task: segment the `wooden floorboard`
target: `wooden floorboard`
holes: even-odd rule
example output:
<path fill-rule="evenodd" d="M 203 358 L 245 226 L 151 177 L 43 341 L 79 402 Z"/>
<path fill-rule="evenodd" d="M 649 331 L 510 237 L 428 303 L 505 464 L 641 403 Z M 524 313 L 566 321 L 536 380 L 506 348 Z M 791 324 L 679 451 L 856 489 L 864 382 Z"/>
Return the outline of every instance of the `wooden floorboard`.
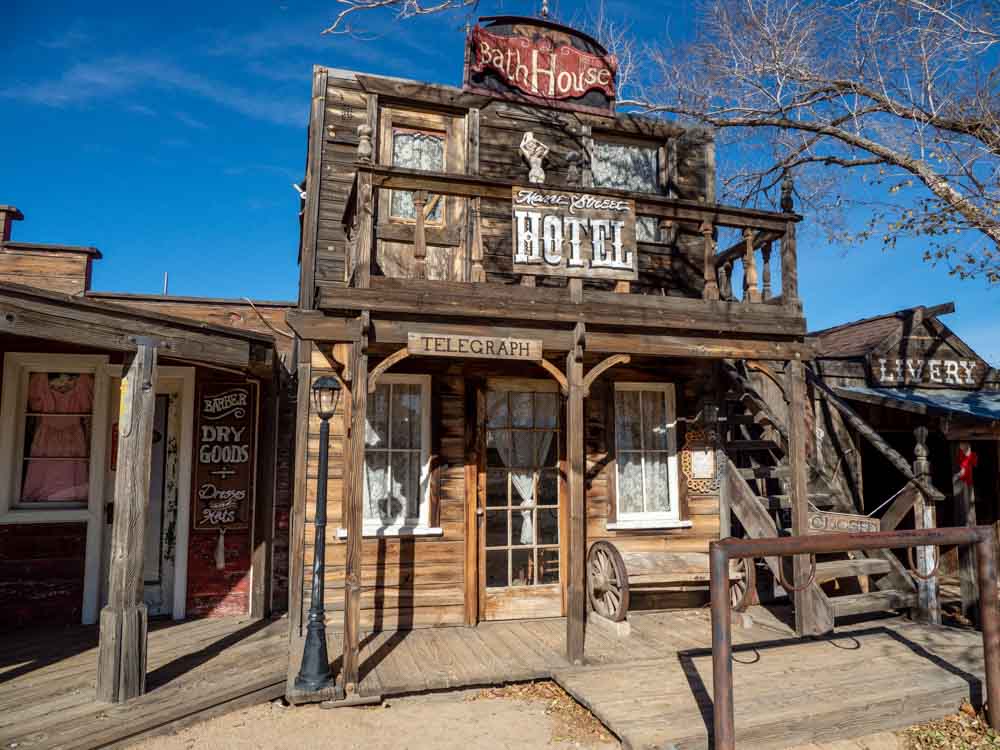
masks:
<path fill-rule="evenodd" d="M 630 748 L 665 747 L 708 748 L 712 706 L 711 631 L 708 610 L 632 613 L 629 636 L 619 636 L 591 624 L 587 630 L 585 665 L 572 667 L 565 659 L 565 620 L 560 618 L 363 634 L 360 656 L 361 694 L 383 696 L 553 678 L 592 712 Z M 286 693 L 300 664 L 302 640 L 287 638 L 285 622 L 263 623 L 229 619 L 156 626 L 149 636 L 150 689 L 144 697 L 119 707 L 94 702 L 95 631 L 72 633 L 53 643 L 53 633 L 40 634 L 33 650 L 29 637 L 20 636 L 10 651 L 0 648 L 0 748 L 82 750 L 108 745 L 116 746 L 217 713 Z M 842 627 L 833 638 L 798 640 L 782 622 L 758 612 L 745 628 L 739 621 L 733 626 L 736 723 L 740 748 L 769 748 L 896 728 L 949 713 L 964 699 L 981 700 L 982 647 L 978 633 L 921 625 L 897 618 Z M 334 672 L 339 669 L 342 632 L 331 627 L 327 639 Z"/>

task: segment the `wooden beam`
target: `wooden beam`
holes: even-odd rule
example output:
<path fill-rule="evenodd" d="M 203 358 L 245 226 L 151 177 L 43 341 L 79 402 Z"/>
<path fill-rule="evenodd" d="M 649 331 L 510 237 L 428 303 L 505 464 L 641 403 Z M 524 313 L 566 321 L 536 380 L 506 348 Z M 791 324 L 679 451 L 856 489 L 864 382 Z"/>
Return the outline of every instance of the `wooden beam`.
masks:
<path fill-rule="evenodd" d="M 155 340 L 163 356 L 246 369 L 250 360 L 250 337 L 220 335 L 208 327 L 186 322 L 176 326 L 159 316 L 147 316 L 104 303 L 57 298 L 49 295 L 13 294 L 4 289 L 0 294 L 0 332 L 21 336 L 27 336 L 117 351 L 135 351 L 135 337 L 148 337 Z"/>
<path fill-rule="evenodd" d="M 569 386 L 567 378 L 554 364 L 543 358 L 537 362 L 550 376 L 558 382 L 561 391 L 564 396 L 568 395 L 569 391 Z"/>
<path fill-rule="evenodd" d="M 143 601 L 143 577 L 144 544 L 151 472 L 151 458 L 156 395 L 156 372 L 157 350 L 152 340 L 145 339 L 137 342 L 137 348 L 127 365 L 121 384 L 121 409 L 119 418 L 118 469 L 116 473 L 107 605 L 101 610 L 99 656 L 97 670 L 97 700 L 120 703 L 145 693 L 147 630 L 147 608 Z"/>
<path fill-rule="evenodd" d="M 913 615 L 917 621 L 937 624 L 941 624 L 941 615 L 938 580 L 936 576 L 927 578 L 935 568 L 939 567 L 941 551 L 940 547 L 926 546 L 916 548 L 917 567 L 921 576 L 916 579 L 918 603 Z M 931 469 L 926 442 L 928 431 L 926 427 L 919 427 L 914 430 L 916 441 L 913 474 L 925 483 L 930 481 Z M 933 502 L 921 492 L 919 483 L 914 482 L 918 488 L 915 494 L 914 513 L 914 529 L 932 529 L 936 526 L 935 509 Z"/>
<path fill-rule="evenodd" d="M 293 643 L 302 636 L 305 558 L 305 540 L 307 489 L 306 479 L 308 466 L 309 424 L 310 423 L 313 343 L 309 340 L 300 342 L 297 353 L 296 372 L 297 381 L 296 412 L 293 499 L 289 536 L 289 639 Z M 290 678 L 294 679 L 299 667 L 297 660 L 289 659 Z"/>
<path fill-rule="evenodd" d="M 405 347 L 384 358 L 371 372 L 368 377 L 368 394 L 374 393 L 377 387 L 379 377 L 387 370 L 410 355 L 409 349 Z"/>
<path fill-rule="evenodd" d="M 808 534 L 808 479 L 807 430 L 806 411 L 808 404 L 804 366 L 799 360 L 790 360 L 786 372 L 788 407 L 788 460 L 791 472 L 790 484 L 792 525 L 792 533 L 797 536 Z M 796 632 L 800 635 L 819 635 L 832 630 L 832 622 L 826 622 L 826 604 L 821 601 L 813 585 L 804 590 L 793 592 Z M 793 558 L 793 586 L 801 586 L 808 577 L 809 557 L 800 555 Z"/>
<path fill-rule="evenodd" d="M 537 289 L 512 285 L 482 284 L 376 277 L 371 279 L 370 289 L 321 286 L 319 306 L 326 311 L 368 310 L 383 317 L 392 313 L 482 319 L 496 318 L 511 324 L 515 321 L 597 325 L 620 330 L 623 325 L 635 328 L 694 330 L 716 333 L 767 334 L 769 339 L 781 336 L 802 338 L 805 334 L 805 321 L 799 308 L 777 305 L 747 305 L 732 302 L 643 295 L 627 295 L 588 289 L 581 302 L 574 301 L 569 290 L 551 288 Z"/>
<path fill-rule="evenodd" d="M 962 443 L 951 443 L 952 496 L 955 501 L 955 525 L 971 527 L 977 525 L 976 501 L 975 488 L 965 483 L 960 477 L 962 453 Z M 963 545 L 958 548 L 959 562 L 959 572 L 962 615 L 975 624 L 979 622 L 978 604 L 979 598 L 976 551 L 973 545 Z"/>
<path fill-rule="evenodd" d="M 586 601 L 585 592 L 586 524 L 584 473 L 585 469 L 584 446 L 585 436 L 582 350 L 575 349 L 566 354 L 566 378 L 568 383 L 567 414 L 567 481 L 569 492 L 569 546 L 566 570 L 568 574 L 566 656 L 570 664 L 584 664 Z M 577 327 L 577 340 L 583 340 L 583 327 L 580 323 Z"/>
<path fill-rule="evenodd" d="M 315 67 L 313 71 L 312 94 L 308 138 L 309 147 L 306 168 L 306 197 L 303 210 L 301 240 L 299 251 L 300 277 L 299 290 L 299 307 L 305 309 L 313 309 L 315 302 L 316 251 L 318 234 L 320 206 L 320 188 L 322 180 L 322 165 L 325 140 L 325 125 L 327 82 L 328 74 L 324 68 Z"/>
<path fill-rule="evenodd" d="M 273 377 L 260 381 L 259 397 L 260 401 L 258 433 L 258 445 L 252 532 L 251 579 L 251 617 L 258 619 L 270 616 L 271 610 L 272 563 L 278 434 L 277 425 L 283 385 L 276 359 L 272 362 Z"/>
<path fill-rule="evenodd" d="M 810 382 L 827 397 L 828 402 L 836 408 L 848 423 L 862 435 L 898 470 L 908 479 L 912 481 L 927 497 L 935 501 L 944 500 L 944 495 L 931 485 L 929 477 L 919 477 L 915 475 L 907 461 L 896 451 L 870 426 L 827 385 L 817 376 L 807 369 L 807 376 Z"/>
<path fill-rule="evenodd" d="M 345 458 L 344 490 L 346 501 L 344 505 L 344 526 L 347 532 L 343 642 L 343 669 L 341 683 L 347 698 L 355 694 L 359 685 L 359 657 L 363 507 L 364 498 L 365 444 L 368 386 L 368 333 L 367 316 L 363 316 L 362 331 L 353 347 L 352 360 L 350 427 Z"/>
<path fill-rule="evenodd" d="M 589 397 L 591 388 L 595 380 L 602 374 L 609 369 L 620 364 L 627 364 L 631 361 L 631 357 L 626 354 L 616 354 L 606 358 L 601 362 L 593 367 L 586 375 L 583 380 L 584 397 Z"/>
<path fill-rule="evenodd" d="M 358 334 L 360 329 L 358 318 L 338 316 L 329 313 L 288 310 L 286 314 L 286 323 L 300 338 L 313 341 L 336 342 L 349 342 L 354 340 Z"/>

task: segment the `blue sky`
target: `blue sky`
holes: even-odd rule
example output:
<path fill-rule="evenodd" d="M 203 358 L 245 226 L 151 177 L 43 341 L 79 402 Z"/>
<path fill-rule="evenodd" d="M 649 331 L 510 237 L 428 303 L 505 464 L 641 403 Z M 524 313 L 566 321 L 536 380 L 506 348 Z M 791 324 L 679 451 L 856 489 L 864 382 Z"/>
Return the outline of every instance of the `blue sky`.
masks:
<path fill-rule="evenodd" d="M 376 32 L 368 40 L 320 35 L 337 8 L 334 2 L 263 1 L 150 4 L 114 0 L 92 4 L 7 0 L 4 19 L 5 45 L 0 54 L 0 203 L 16 204 L 27 218 L 14 228 L 16 240 L 96 245 L 105 255 L 95 266 L 95 289 L 158 293 L 166 270 L 172 294 L 295 299 L 297 278 L 298 198 L 290 185 L 303 177 L 312 64 L 321 64 L 453 84 L 461 81 L 464 18 L 460 15 L 420 19 L 400 25 L 371 20 Z M 944 320 L 989 360 L 1000 363 L 1000 289 L 989 290 L 982 281 L 960 281 L 922 263 L 920 243 L 909 242 L 886 254 L 879 245 L 840 248 L 809 232 L 807 216 L 800 244 L 800 278 L 811 330 L 910 306 L 955 300 L 958 312 Z M 666 33 L 681 37 L 691 30 L 684 0 L 661 2 L 607 1 L 608 15 L 630 24 L 635 32 L 650 40 Z M 484 2 L 481 12 L 532 13 L 536 2 L 509 0 L 501 5 Z M 577 0 L 551 0 L 552 8 L 568 20 L 583 12 Z"/>

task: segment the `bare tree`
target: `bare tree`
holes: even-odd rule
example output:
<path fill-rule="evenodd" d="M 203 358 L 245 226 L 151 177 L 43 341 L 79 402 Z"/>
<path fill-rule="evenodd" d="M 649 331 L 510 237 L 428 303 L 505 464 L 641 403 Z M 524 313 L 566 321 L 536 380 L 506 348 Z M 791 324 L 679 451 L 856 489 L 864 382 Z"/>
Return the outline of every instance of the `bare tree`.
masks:
<path fill-rule="evenodd" d="M 360 11 L 387 11 L 392 13 L 398 21 L 421 15 L 426 15 L 464 8 L 472 8 L 478 5 L 478 0 L 433 0 L 426 2 L 419 0 L 336 0 L 338 5 L 345 6 L 339 10 L 330 26 L 323 31 L 324 34 L 355 34 L 358 30 L 352 26 L 352 20 Z"/>
<path fill-rule="evenodd" d="M 888 248 L 904 237 L 920 238 L 928 261 L 946 264 L 955 275 L 1000 281 L 1000 0 L 695 0 L 695 33 L 691 39 L 640 44 L 606 18 L 588 23 L 593 33 L 629 63 L 620 90 L 620 106 L 715 127 L 720 145 L 720 199 L 752 205 L 778 205 L 782 175 L 793 172 L 800 199 L 826 228 L 853 242 L 878 236 Z M 391 4 L 386 0 L 340 0 L 352 6 Z M 442 6 L 452 7 L 464 0 L 441 1 Z M 392 6 L 411 6 L 412 2 L 397 0 Z"/>

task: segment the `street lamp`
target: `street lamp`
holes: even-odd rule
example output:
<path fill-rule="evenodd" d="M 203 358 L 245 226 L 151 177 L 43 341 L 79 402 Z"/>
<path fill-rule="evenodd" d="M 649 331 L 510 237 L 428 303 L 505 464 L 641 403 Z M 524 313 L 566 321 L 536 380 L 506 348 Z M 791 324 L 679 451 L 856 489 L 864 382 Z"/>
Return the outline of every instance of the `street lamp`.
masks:
<path fill-rule="evenodd" d="M 314 381 L 311 390 L 311 400 L 313 408 L 321 420 L 314 536 L 314 556 L 311 603 L 308 617 L 307 632 L 300 669 L 295 681 L 295 688 L 306 691 L 315 692 L 327 686 L 331 678 L 326 636 L 324 606 L 325 546 L 327 514 L 327 488 L 329 449 L 329 420 L 334 415 L 340 398 L 342 387 L 339 379 L 331 376 L 323 376 Z"/>

